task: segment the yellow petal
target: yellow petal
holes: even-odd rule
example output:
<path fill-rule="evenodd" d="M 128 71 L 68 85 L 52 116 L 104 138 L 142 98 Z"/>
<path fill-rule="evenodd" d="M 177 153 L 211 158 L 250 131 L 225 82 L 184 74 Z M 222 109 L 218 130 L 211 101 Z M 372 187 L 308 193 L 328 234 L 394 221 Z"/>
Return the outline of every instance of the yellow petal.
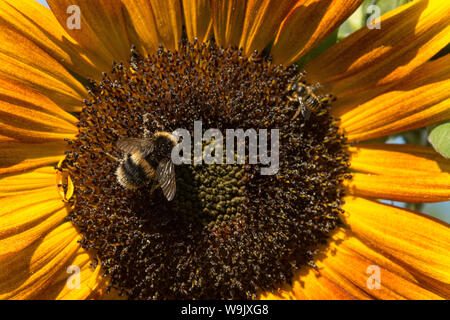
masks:
<path fill-rule="evenodd" d="M 350 194 L 378 199 L 384 199 L 396 201 L 420 203 L 437 202 L 450 201 L 450 175 L 446 174 L 439 176 L 416 176 L 404 177 L 357 173 L 352 173 L 353 179 L 345 183 Z"/>
<path fill-rule="evenodd" d="M 299 0 L 286 0 L 282 1 L 276 0 L 248 0 L 246 10 L 243 30 L 239 46 L 243 48 L 243 52 L 245 56 L 250 56 L 257 49 L 259 53 L 273 40 L 280 25 L 290 11 Z M 299 2 L 304 2 L 303 0 Z"/>
<path fill-rule="evenodd" d="M 226 48 L 231 47 L 238 47 L 239 45 L 243 29 L 246 9 L 246 1 L 236 0 L 223 1 L 221 0 L 211 0 L 211 6 L 213 21 L 214 37 L 218 46 Z"/>
<path fill-rule="evenodd" d="M 51 142 L 52 143 L 30 144 L 23 143 L 15 140 L 4 141 L 0 140 L 0 176 L 15 174 L 54 163 L 57 163 L 67 148 L 67 144 L 63 141 Z"/>
<path fill-rule="evenodd" d="M 350 0 L 352 1 L 340 0 L 331 2 L 318 0 L 304 0 L 297 3 L 295 7 L 288 15 L 282 23 L 274 42 L 271 52 L 273 57 L 273 63 L 280 64 L 289 65 L 296 62 L 306 53 L 317 45 L 344 22 L 359 6 L 363 0 Z"/>
<path fill-rule="evenodd" d="M 5 103 L 40 112 L 59 118 L 58 121 L 62 120 L 74 126 L 77 121 L 77 119 L 69 113 L 63 110 L 64 106 L 61 107 L 57 105 L 47 97 L 34 91 L 30 88 L 22 84 L 0 79 L 0 104 L 2 105 Z M 4 112 L 6 111 L 3 106 L 0 110 Z M 19 113 L 18 111 L 13 113 Z"/>
<path fill-rule="evenodd" d="M 413 179 L 418 176 L 432 177 L 444 179 L 449 179 L 450 175 L 450 160 L 444 158 L 440 155 L 431 147 L 415 145 L 379 144 L 375 143 L 373 144 L 360 144 L 355 147 L 350 147 L 351 159 L 351 168 L 355 170 L 370 173 L 381 175 L 395 176 L 401 178 Z"/>
<path fill-rule="evenodd" d="M 41 93 L 49 98 L 57 105 L 64 106 L 65 110 L 72 111 L 79 111 L 81 106 L 82 99 L 87 96 L 86 90 L 62 65 L 36 44 L 31 41 L 14 30 L 6 28 L 2 28 L 0 35 L 0 41 L 2 44 L 0 48 L 0 75 L 3 79 L 15 82 L 31 88 Z"/>
<path fill-rule="evenodd" d="M 446 296 L 436 288 L 432 290 L 425 288 L 418 279 L 408 272 L 407 268 L 403 268 L 383 255 L 382 251 L 373 250 L 355 237 L 351 236 L 339 243 L 331 246 L 335 249 L 335 254 L 323 262 L 323 275 L 330 278 L 348 288 L 352 286 L 367 296 L 366 298 L 387 300 L 398 299 L 439 299 Z M 378 289 L 375 286 L 374 279 L 369 278 L 375 276 L 379 273 L 379 281 L 380 285 Z M 354 295 L 358 297 L 362 294 L 352 290 Z"/>
<path fill-rule="evenodd" d="M 9 176 L 2 178 L 0 175 L 0 198 L 14 195 L 27 193 L 27 192 L 55 185 L 55 169 L 52 167 L 46 166 L 48 167 L 42 167 L 26 173 L 15 175 Z"/>
<path fill-rule="evenodd" d="M 340 115 L 341 121 L 341 126 L 347 134 L 349 140 L 365 140 L 422 127 L 435 123 L 450 119 L 450 54 L 439 59 L 429 62 L 418 68 L 401 82 L 395 86 L 395 90 L 385 93 L 367 102 Z"/>
<path fill-rule="evenodd" d="M 346 222 L 357 237 L 374 250 L 381 253 L 397 264 L 410 272 L 417 280 L 426 284 L 430 287 L 437 289 L 448 297 L 450 296 L 450 274 L 448 266 L 450 265 L 450 227 L 444 223 L 411 211 L 360 198 L 352 198 L 348 197 L 343 208 L 347 213 Z"/>
<path fill-rule="evenodd" d="M 327 277 L 323 276 L 324 272 L 320 275 L 314 272 L 309 272 L 304 277 L 297 276 L 297 278 L 294 282 L 291 290 L 295 297 L 295 299 L 304 300 L 349 300 L 354 299 L 357 297 L 361 299 L 365 298 L 362 294 L 355 296 L 348 292 L 344 286 L 341 286 L 341 283 L 337 281 L 330 276 Z"/>
<path fill-rule="evenodd" d="M 438 299 L 442 297 L 434 291 L 423 287 L 419 280 L 414 277 L 409 271 L 378 252 L 369 247 L 361 241 L 349 230 L 341 229 L 335 233 L 327 246 L 322 248 L 322 252 L 317 255 L 315 262 L 318 266 L 317 270 L 309 268 L 300 269 L 294 276 L 292 286 L 284 285 L 277 293 L 265 293 L 262 297 L 268 299 L 290 298 L 315 300 L 354 299 Z M 381 286 L 377 289 L 370 285 L 374 283 L 368 278 L 372 275 L 371 271 L 374 266 L 379 268 Z"/>
<path fill-rule="evenodd" d="M 48 216 L 44 217 L 33 226 L 26 226 L 27 229 L 18 228 L 17 233 L 12 235 L 10 235 L 5 238 L 0 239 L 0 261 L 7 259 L 11 259 L 12 256 L 17 254 L 37 241 L 60 224 L 68 214 L 66 207 L 53 212 Z M 43 208 L 42 203 L 39 209 L 45 210 L 49 210 L 48 206 Z"/>
<path fill-rule="evenodd" d="M 409 202 L 437 202 L 450 200 L 450 160 L 443 158 L 430 147 L 407 145 L 369 144 L 351 148 L 352 157 L 351 164 L 352 169 L 368 173 L 355 173 L 352 180 L 346 182 L 350 193 L 367 197 Z"/>
<path fill-rule="evenodd" d="M 0 143 L 1 143 L 9 142 L 7 143 L 19 142 L 13 138 L 5 136 L 0 134 Z"/>
<path fill-rule="evenodd" d="M 53 140 L 60 140 L 72 135 L 76 134 L 77 130 L 75 126 L 76 118 L 61 109 L 53 102 L 46 97 L 39 94 L 21 84 L 16 84 L 4 80 L 0 80 L 0 133 L 15 139 L 30 142 L 41 142 Z"/>
<path fill-rule="evenodd" d="M 61 25 L 71 37 L 77 41 L 99 70 L 107 72 L 111 69 L 113 61 L 121 61 L 125 62 L 129 61 L 131 44 L 129 40 L 123 5 L 121 1 L 101 0 L 49 0 L 48 3 L 53 13 Z M 69 29 L 77 12 L 69 9 L 74 6 L 78 6 L 80 14 L 80 28 Z M 89 76 L 97 79 L 102 76 L 99 72 L 95 74 L 83 74 L 83 76 Z"/>
<path fill-rule="evenodd" d="M 271 293 L 264 293 L 262 296 L 263 299 L 275 299 L 318 300 L 346 300 L 358 298 L 360 300 L 368 297 L 359 290 L 357 285 L 353 285 L 349 286 L 344 282 L 332 275 L 328 266 L 325 270 L 324 263 L 331 261 L 337 253 L 335 248 L 331 249 L 329 246 L 322 248 L 322 252 L 316 262 L 319 268 L 315 270 L 309 267 L 305 267 L 295 272 L 292 281 L 292 285 L 284 285 L 277 292 Z"/>
<path fill-rule="evenodd" d="M 147 0 L 122 0 L 129 18 L 133 27 L 136 32 L 139 39 L 133 40 L 133 44 L 135 44 L 138 51 L 145 55 L 151 54 L 156 52 L 160 43 L 156 22 L 150 2 Z"/>
<path fill-rule="evenodd" d="M 133 42 L 137 47 L 138 51 L 145 54 L 151 54 L 156 52 L 160 44 L 167 48 L 174 50 L 178 47 L 178 44 L 182 37 L 182 10 L 180 0 L 123 0 L 129 18 L 138 37 Z M 192 24 L 195 17 L 191 16 L 185 16 L 188 30 L 186 31 L 191 32 L 197 25 Z M 187 11 L 189 8 L 185 8 Z M 186 15 L 189 13 L 185 12 Z"/>
<path fill-rule="evenodd" d="M 183 0 L 183 6 L 186 28 L 187 35 L 190 42 L 192 42 L 197 38 L 199 42 L 204 42 L 208 40 L 209 35 L 212 28 L 212 20 L 211 13 L 210 0 Z"/>
<path fill-rule="evenodd" d="M 101 268 L 99 263 L 95 269 L 90 266 L 94 261 L 93 256 L 88 253 L 85 249 L 80 248 L 76 254 L 74 259 L 66 263 L 65 267 L 61 269 L 60 273 L 57 279 L 54 280 L 51 286 L 39 294 L 36 298 L 44 300 L 82 300 L 91 298 L 95 294 L 106 289 L 106 283 L 105 278 L 101 277 L 100 272 Z M 73 286 L 76 284 L 71 281 L 71 275 L 76 276 L 71 269 L 70 266 L 76 266 L 80 268 L 79 279 L 80 280 L 79 287 Z"/>
<path fill-rule="evenodd" d="M 5 135 L 10 136 L 16 139 L 24 142 L 35 143 L 40 143 L 48 141 L 60 141 L 66 138 L 73 138 L 76 133 L 74 132 L 69 133 L 65 132 L 58 132 L 53 128 L 45 126 L 45 122 L 52 119 L 43 119 L 43 116 L 36 119 L 43 121 L 40 123 L 29 121 L 24 121 L 21 123 L 25 126 L 31 127 L 32 131 L 26 128 L 21 128 L 17 125 L 22 119 L 18 118 L 14 119 L 13 117 L 2 117 L 0 120 L 0 132 Z M 13 125 L 7 125 L 6 122 L 13 122 Z M 42 131 L 35 129 L 43 129 Z"/>
<path fill-rule="evenodd" d="M 56 190 L 56 184 L 45 188 L 39 189 L 23 194 L 21 194 L 0 198 L 0 240 L 10 236 L 18 234 L 27 230 L 37 225 L 54 214 L 65 207 Z M 2 247 L 0 250 L 9 250 L 11 249 Z"/>
<path fill-rule="evenodd" d="M 381 29 L 370 29 L 365 27 L 339 42 L 316 59 L 310 62 L 306 67 L 311 80 L 330 84 L 333 92 L 339 99 L 378 86 L 386 86 L 393 82 L 406 76 L 413 70 L 427 61 L 450 42 L 450 26 L 448 22 L 450 18 L 450 2 L 437 0 L 418 0 L 404 5 L 386 14 L 381 17 Z"/>
<path fill-rule="evenodd" d="M 21 35 L 37 45 L 56 60 L 69 69 L 79 74 L 84 75 L 92 74 L 96 72 L 100 73 L 95 64 L 87 58 L 76 43 L 59 24 L 49 9 L 33 0 L 23 0 L 19 1 L 11 0 L 5 0 L 0 2 L 0 30 L 6 29 L 15 30 Z"/>
<path fill-rule="evenodd" d="M 72 259 L 79 248 L 78 242 L 81 238 L 70 223 L 64 223 L 51 232 L 36 243 L 17 254 L 5 259 L 0 262 L 0 299 L 32 299 L 37 296 L 49 286 L 57 277 L 65 267 L 68 261 Z"/>
<path fill-rule="evenodd" d="M 156 23 L 159 36 L 160 43 L 165 47 L 169 49 L 174 50 L 178 48 L 178 44 L 181 39 L 182 35 L 182 24 L 183 22 L 181 8 L 181 4 L 179 0 L 150 0 L 151 5 Z"/>

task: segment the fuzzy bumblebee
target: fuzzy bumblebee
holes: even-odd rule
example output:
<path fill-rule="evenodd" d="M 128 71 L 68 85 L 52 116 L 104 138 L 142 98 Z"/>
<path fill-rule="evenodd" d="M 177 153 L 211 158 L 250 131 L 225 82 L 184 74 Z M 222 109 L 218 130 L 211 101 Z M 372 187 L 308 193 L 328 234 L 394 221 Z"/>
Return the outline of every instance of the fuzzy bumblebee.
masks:
<path fill-rule="evenodd" d="M 152 137 L 142 139 L 136 138 L 122 138 L 117 143 L 118 148 L 126 155 L 121 161 L 116 171 L 117 179 L 120 185 L 128 189 L 136 189 L 146 185 L 153 181 L 152 193 L 159 185 L 168 201 L 173 200 L 176 192 L 175 168 L 171 158 L 171 153 L 172 149 L 177 143 L 174 137 L 170 134 L 166 132 L 156 132 Z"/>

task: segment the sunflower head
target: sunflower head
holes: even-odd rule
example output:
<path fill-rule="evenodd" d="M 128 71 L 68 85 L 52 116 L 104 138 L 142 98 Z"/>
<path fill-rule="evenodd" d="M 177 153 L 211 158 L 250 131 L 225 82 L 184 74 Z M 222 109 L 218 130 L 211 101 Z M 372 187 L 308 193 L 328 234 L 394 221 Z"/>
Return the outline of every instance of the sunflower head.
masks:
<path fill-rule="evenodd" d="M 286 68 L 272 64 L 269 58 L 246 59 L 240 50 L 232 48 L 224 49 L 210 41 L 202 44 L 183 42 L 176 51 L 160 48 L 156 54 L 145 57 L 138 55 L 134 50 L 128 68 L 123 64 L 116 64 L 109 76 L 105 74 L 101 82 L 92 82 L 90 86 L 91 98 L 80 113 L 77 139 L 70 141 L 71 150 L 64 163 L 74 181 L 76 204 L 69 218 L 83 233 L 82 247 L 95 249 L 112 284 L 132 298 L 253 298 L 259 290 L 274 290 L 278 284 L 292 278 L 294 269 L 312 263 L 313 254 L 338 224 L 342 194 L 342 183 L 348 167 L 345 139 L 337 130 L 336 122 L 329 114 L 329 105 L 320 103 L 309 118 L 295 116 L 301 100 L 310 97 L 310 88 L 295 67 Z M 183 127 L 193 135 L 195 121 L 200 121 L 204 127 L 225 131 L 230 128 L 246 130 L 269 130 L 275 128 L 280 131 L 279 170 L 275 175 L 261 175 L 260 164 L 235 164 L 226 163 L 181 165 L 176 168 L 177 192 L 175 199 L 169 203 L 159 189 L 152 194 L 149 186 L 136 190 L 126 190 L 119 185 L 114 173 L 118 164 L 110 155 L 121 157 L 115 142 L 123 136 L 143 138 L 145 130 L 155 132 L 163 128 L 170 131 Z"/>
<path fill-rule="evenodd" d="M 448 120 L 450 56 L 434 57 L 449 41 L 450 2 L 435 0 L 417 0 L 382 16 L 380 29 L 365 26 L 317 56 L 304 54 L 333 38 L 334 32 L 363 1 L 241 0 L 72 0 L 69 27 L 67 1 L 48 0 L 51 11 L 31 0 L 0 0 L 0 147 L 0 298 L 102 298 L 106 289 L 132 299 L 250 299 L 259 297 L 324 298 L 426 298 L 449 297 L 449 226 L 411 211 L 380 203 L 377 199 L 410 202 L 435 202 L 449 200 L 450 164 L 430 147 L 362 142 Z M 195 139 L 186 155 L 194 161 L 175 165 L 176 196 L 168 200 L 150 172 L 157 170 L 159 157 L 141 157 L 120 147 L 123 138 L 143 140 L 160 131 L 171 133 L 181 128 Z M 116 172 L 128 160 L 136 167 L 146 166 L 145 179 L 139 188 L 124 188 Z M 67 282 L 67 274 L 75 265 L 80 273 L 80 290 Z M 382 287 L 369 286 L 370 270 L 380 271 Z M 213 147 L 230 135 L 233 142 L 225 151 Z M 197 161 L 199 155 L 215 157 L 212 163 Z M 277 159 L 276 170 L 264 175 L 273 159 Z M 306 72 L 298 67 L 301 58 Z"/>

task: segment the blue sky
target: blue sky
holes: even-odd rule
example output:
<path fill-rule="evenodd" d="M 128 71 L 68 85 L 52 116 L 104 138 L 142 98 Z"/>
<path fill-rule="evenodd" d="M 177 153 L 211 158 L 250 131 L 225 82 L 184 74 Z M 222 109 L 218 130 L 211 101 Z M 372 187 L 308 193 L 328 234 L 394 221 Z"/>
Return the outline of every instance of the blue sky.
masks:
<path fill-rule="evenodd" d="M 35 0 L 38 2 L 42 4 L 47 5 L 46 1 L 44 0 Z"/>

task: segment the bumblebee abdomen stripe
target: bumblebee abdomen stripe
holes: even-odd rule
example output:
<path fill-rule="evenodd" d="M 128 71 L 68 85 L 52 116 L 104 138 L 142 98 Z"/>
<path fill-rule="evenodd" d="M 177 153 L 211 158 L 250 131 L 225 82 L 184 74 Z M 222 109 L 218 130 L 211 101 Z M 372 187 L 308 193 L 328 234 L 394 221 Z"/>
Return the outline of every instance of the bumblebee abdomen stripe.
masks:
<path fill-rule="evenodd" d="M 152 163 L 153 158 L 150 155 L 145 158 L 142 157 L 142 154 L 138 153 L 136 153 L 131 156 L 131 159 L 135 165 L 139 166 L 144 170 L 145 174 L 148 178 L 148 179 L 152 179 L 155 173 L 154 167 L 155 168 L 156 167 L 158 163 Z"/>
<path fill-rule="evenodd" d="M 155 158 L 152 154 L 148 156 L 143 160 L 152 168 L 156 168 L 157 168 L 157 167 L 159 163 L 159 161 L 155 159 Z M 151 169 L 153 170 L 155 169 Z"/>
<path fill-rule="evenodd" d="M 127 157 L 124 161 L 121 166 L 122 167 L 123 179 L 129 184 L 136 187 L 141 186 L 145 184 L 149 181 L 149 178 L 147 177 L 145 169 L 140 165 L 135 163 L 132 158 L 133 157 L 128 156 Z"/>

